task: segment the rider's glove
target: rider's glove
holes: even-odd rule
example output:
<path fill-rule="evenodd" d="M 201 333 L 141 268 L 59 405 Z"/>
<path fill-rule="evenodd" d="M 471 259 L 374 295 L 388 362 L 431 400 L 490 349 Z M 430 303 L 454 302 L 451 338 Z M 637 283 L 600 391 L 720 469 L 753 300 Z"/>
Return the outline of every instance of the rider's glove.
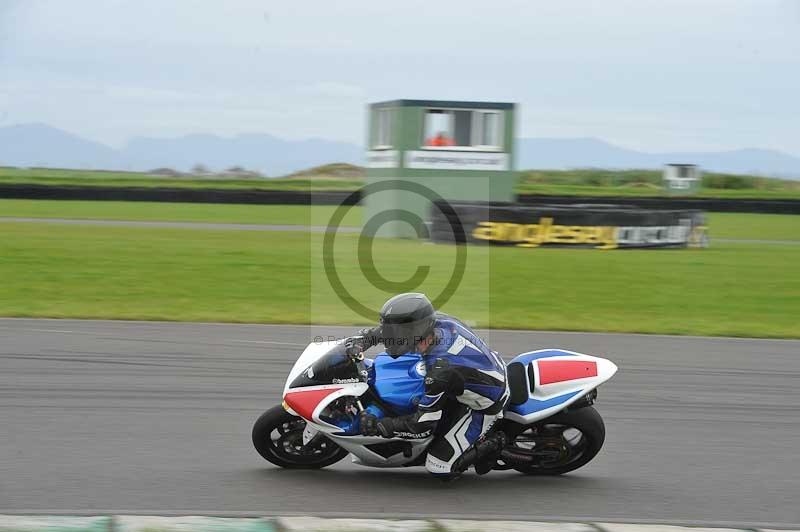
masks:
<path fill-rule="evenodd" d="M 363 344 L 365 350 L 370 348 L 381 343 L 381 327 L 377 325 L 376 327 L 360 329 L 359 334 L 363 339 Z"/>
<path fill-rule="evenodd" d="M 346 353 L 350 355 L 355 355 L 365 351 L 370 348 L 380 343 L 380 327 L 375 327 L 373 328 L 364 328 L 359 331 L 359 335 L 350 337 L 345 340 Z"/>
<path fill-rule="evenodd" d="M 360 413 L 359 421 L 361 434 L 367 436 L 381 436 L 385 438 L 390 438 L 394 435 L 394 431 L 390 428 L 389 424 L 384 422 L 384 420 L 380 420 L 375 416 L 365 411 Z"/>
<path fill-rule="evenodd" d="M 354 336 L 348 337 L 345 341 L 345 347 L 347 355 L 355 355 L 364 351 L 365 349 L 363 345 L 364 338 L 361 336 Z"/>

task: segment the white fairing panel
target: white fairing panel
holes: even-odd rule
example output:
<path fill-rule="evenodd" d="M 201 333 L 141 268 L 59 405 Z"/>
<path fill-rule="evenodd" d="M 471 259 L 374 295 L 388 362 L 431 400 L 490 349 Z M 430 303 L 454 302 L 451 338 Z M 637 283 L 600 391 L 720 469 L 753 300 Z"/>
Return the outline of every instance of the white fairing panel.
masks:
<path fill-rule="evenodd" d="M 528 424 L 548 417 L 562 410 L 583 397 L 613 376 L 617 371 L 617 366 L 609 360 L 580 353 L 558 349 L 544 349 L 521 354 L 511 362 L 521 362 L 525 367 L 526 388 L 530 390 L 528 400 L 525 404 L 509 406 L 504 416 L 513 421 Z"/>
<path fill-rule="evenodd" d="M 294 365 L 285 384 L 283 395 L 283 405 L 287 412 L 296 415 L 314 423 L 316 429 L 327 433 L 341 431 L 339 427 L 326 423 L 319 418 L 320 413 L 332 402 L 341 397 L 346 396 L 360 397 L 370 388 L 366 382 L 358 382 L 312 386 L 289 389 L 290 384 L 304 371 L 338 344 L 332 341 L 328 342 L 311 343 L 307 346 Z"/>
<path fill-rule="evenodd" d="M 289 385 L 315 362 L 336 346 L 336 342 L 309 343 L 289 373 L 284 389 L 284 408 L 290 413 L 301 417 L 307 420 L 307 427 L 304 433 L 304 440 L 312 438 L 316 432 L 322 432 L 340 446 L 353 454 L 353 463 L 375 467 L 399 467 L 416 459 L 424 452 L 432 437 L 418 440 L 388 439 L 376 436 L 341 435 L 341 428 L 325 422 L 318 416 L 332 402 L 341 397 L 348 396 L 359 397 L 368 391 L 368 384 L 364 382 L 320 385 L 289 389 Z M 401 451 L 386 457 L 368 447 L 374 444 L 385 444 L 391 442 L 408 442 L 411 447 L 411 456 L 407 457 Z"/>
<path fill-rule="evenodd" d="M 290 383 L 306 369 L 317 360 L 337 345 L 337 342 L 331 341 L 313 342 L 308 345 L 297 360 L 291 370 L 285 384 L 284 391 L 284 395 L 289 388 Z"/>
<path fill-rule="evenodd" d="M 398 467 L 411 462 L 418 458 L 431 442 L 433 437 L 416 440 L 409 440 L 397 438 L 388 439 L 380 437 L 354 436 L 329 436 L 335 443 L 348 451 L 353 455 L 352 460 L 353 464 L 375 467 Z M 402 452 L 386 457 L 366 447 L 372 444 L 384 444 L 390 442 L 403 442 L 411 445 L 411 457 L 406 457 Z"/>

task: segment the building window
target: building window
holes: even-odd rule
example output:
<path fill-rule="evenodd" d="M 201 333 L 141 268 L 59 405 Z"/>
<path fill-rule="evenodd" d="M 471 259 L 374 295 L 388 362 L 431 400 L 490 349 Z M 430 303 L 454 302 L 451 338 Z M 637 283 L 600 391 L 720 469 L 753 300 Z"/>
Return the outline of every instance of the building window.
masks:
<path fill-rule="evenodd" d="M 377 149 L 388 148 L 392 147 L 391 131 L 392 125 L 392 109 L 378 109 L 375 114 L 375 122 L 373 131 L 372 148 Z"/>
<path fill-rule="evenodd" d="M 502 141 L 501 130 L 502 114 L 498 111 L 466 110 L 456 109 L 429 109 L 425 111 L 423 131 L 423 147 L 434 149 L 491 150 L 502 150 Z"/>
<path fill-rule="evenodd" d="M 502 115 L 498 112 L 488 111 L 476 111 L 478 127 L 477 134 L 478 141 L 477 145 L 483 147 L 490 147 L 499 148 L 502 144 L 500 123 Z"/>
<path fill-rule="evenodd" d="M 426 146 L 433 147 L 447 147 L 455 145 L 453 119 L 453 115 L 452 111 L 435 109 L 426 110 L 424 122 L 424 142 Z"/>

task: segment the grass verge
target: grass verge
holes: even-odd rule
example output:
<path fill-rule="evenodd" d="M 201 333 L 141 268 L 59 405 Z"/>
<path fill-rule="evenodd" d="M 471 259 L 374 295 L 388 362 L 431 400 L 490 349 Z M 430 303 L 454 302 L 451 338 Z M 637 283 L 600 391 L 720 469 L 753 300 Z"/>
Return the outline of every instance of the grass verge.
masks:
<path fill-rule="evenodd" d="M 709 233 L 713 243 L 713 238 L 732 239 L 777 240 L 800 241 L 800 216 L 794 215 L 759 214 L 745 213 L 708 213 L 708 219 Z"/>
<path fill-rule="evenodd" d="M 362 179 L 303 178 L 241 178 L 188 176 L 184 177 L 160 177 L 144 173 L 35 168 L 28 169 L 0 167 L 0 184 L 23 184 L 57 186 L 133 187 L 158 188 L 188 188 L 278 190 L 320 191 L 333 190 L 356 190 L 364 185 Z"/>
<path fill-rule="evenodd" d="M 337 207 L 331 206 L 213 204 L 188 203 L 45 200 L 0 199 L 0 217 L 64 218 L 73 219 L 188 222 L 263 224 L 312 225 L 326 225 L 332 216 Z M 361 207 L 353 206 L 346 215 L 342 225 L 348 226 L 361 225 Z"/>
<path fill-rule="evenodd" d="M 366 322 L 333 293 L 321 265 L 321 235 L 298 233 L 93 227 L 5 223 L 0 228 L 0 316 L 141 319 L 196 321 L 353 324 Z M 468 247 L 465 280 L 443 309 L 483 327 L 800 338 L 800 277 L 797 273 L 800 246 L 728 244 L 704 250 L 618 251 Z M 389 295 L 364 280 L 364 271 L 391 280 L 407 279 L 421 264 L 431 269 L 420 289 L 435 295 L 449 281 L 455 248 L 412 241 L 376 240 L 374 244 L 375 268 L 357 259 L 357 235 L 339 235 L 335 258 L 341 280 L 355 299 L 376 307 Z"/>
<path fill-rule="evenodd" d="M 669 197 L 661 186 L 653 185 L 634 186 L 630 185 L 578 185 L 551 183 L 519 183 L 515 188 L 516 194 L 528 194 L 560 196 L 627 197 Z M 800 189 L 789 188 L 763 189 L 752 187 L 740 189 L 733 189 L 704 187 L 690 197 L 732 199 L 800 199 Z"/>
<path fill-rule="evenodd" d="M 150 221 L 299 225 L 327 225 L 336 208 L 329 206 L 240 205 L 145 202 L 121 202 L 0 199 L 0 217 L 66 218 L 71 219 Z M 709 220 L 711 238 L 777 240 L 800 240 L 800 216 L 738 213 L 709 213 Z M 343 226 L 357 226 L 361 224 L 362 208 L 354 205 L 348 212 L 343 221 Z"/>
<path fill-rule="evenodd" d="M 352 191 L 363 187 L 365 169 L 351 165 L 332 164 L 301 171 L 291 176 L 275 178 L 252 177 L 248 178 L 234 177 L 187 175 L 176 177 L 158 176 L 145 173 L 62 169 L 0 167 L 0 183 L 60 186 L 94 186 L 162 188 L 190 188 L 321 191 Z M 518 172 L 519 178 L 516 193 L 552 195 L 627 196 L 666 196 L 662 183 L 662 172 L 658 170 L 635 169 L 630 170 L 575 169 L 571 170 L 525 170 Z M 800 181 L 731 174 L 705 173 L 702 179 L 702 186 L 697 195 L 701 197 L 775 199 L 800 199 Z"/>

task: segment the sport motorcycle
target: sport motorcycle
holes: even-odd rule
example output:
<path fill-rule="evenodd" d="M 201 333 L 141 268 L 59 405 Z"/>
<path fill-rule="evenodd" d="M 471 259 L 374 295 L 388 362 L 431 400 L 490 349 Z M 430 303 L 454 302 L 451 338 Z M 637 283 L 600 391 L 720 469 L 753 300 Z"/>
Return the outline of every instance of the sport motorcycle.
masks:
<path fill-rule="evenodd" d="M 421 354 L 410 353 L 394 358 L 383 352 L 372 359 L 340 342 L 316 342 L 308 345 L 290 371 L 283 392 L 283 403 L 264 412 L 255 423 L 252 432 L 253 443 L 259 454 L 271 463 L 284 468 L 317 469 L 332 465 L 350 454 L 355 464 L 373 467 L 404 467 L 424 465 L 428 446 L 436 435 L 421 439 L 385 438 L 360 434 L 359 413 L 365 410 L 379 418 L 407 415 L 414 412 L 425 389 L 426 364 Z M 516 355 L 506 366 L 509 399 L 502 416 L 489 431 L 504 431 L 507 445 L 492 460 L 492 470 L 513 470 L 532 475 L 559 475 L 578 469 L 593 459 L 601 449 L 605 438 L 605 424 L 593 405 L 597 397 L 597 388 L 616 373 L 618 367 L 609 360 L 563 349 L 541 349 Z M 466 449 L 467 442 L 454 441 L 454 448 Z"/>

